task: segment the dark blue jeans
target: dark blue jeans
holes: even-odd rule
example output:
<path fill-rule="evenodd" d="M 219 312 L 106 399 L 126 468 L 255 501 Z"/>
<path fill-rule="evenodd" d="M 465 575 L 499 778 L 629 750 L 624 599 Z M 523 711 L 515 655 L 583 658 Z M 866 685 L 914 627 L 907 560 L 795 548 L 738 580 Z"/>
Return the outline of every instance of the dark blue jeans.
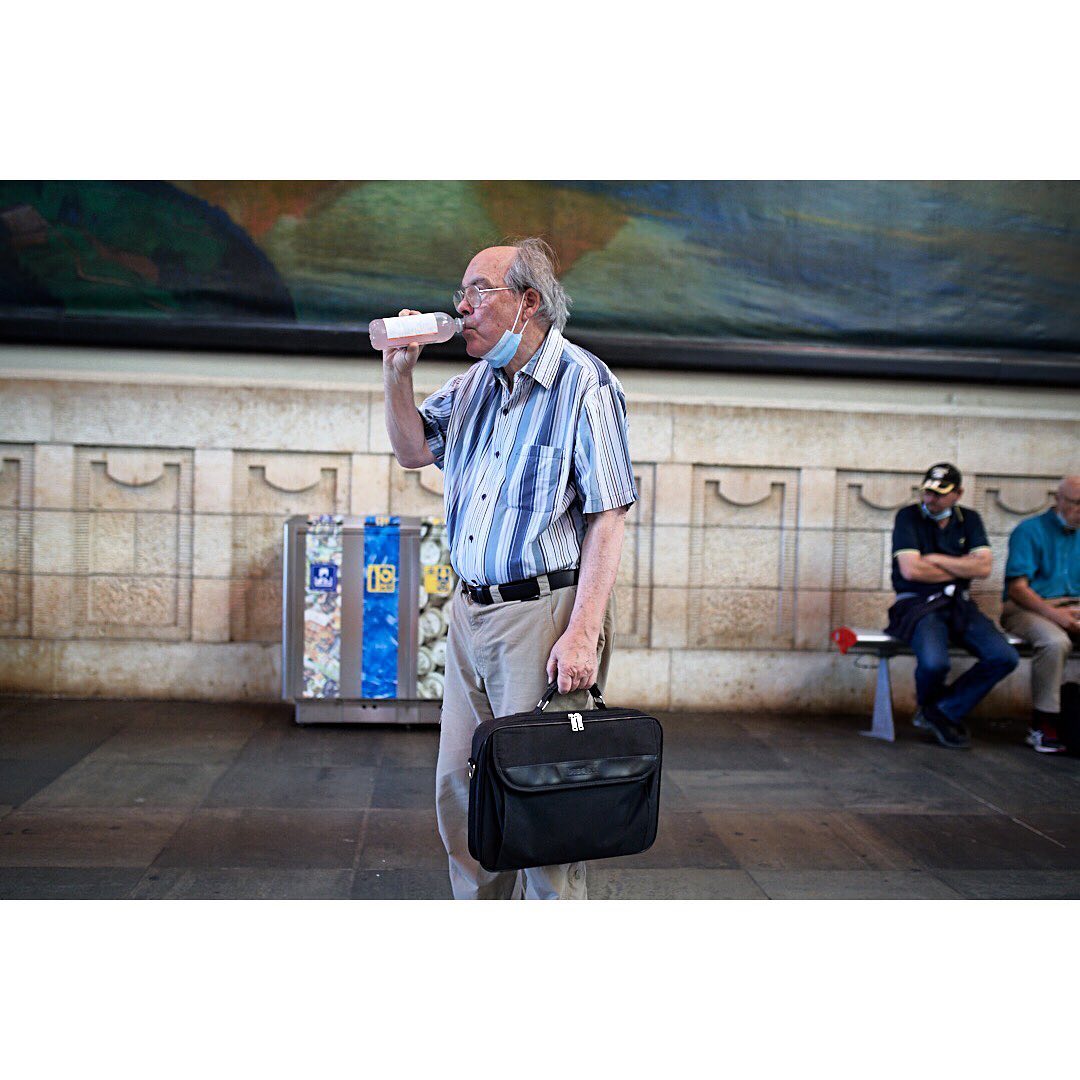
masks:
<path fill-rule="evenodd" d="M 917 661 L 915 677 L 917 697 L 920 707 L 934 706 L 950 720 L 961 721 L 994 685 L 1014 670 L 1019 662 L 1018 654 L 992 622 L 980 612 L 973 610 L 964 631 L 954 642 L 979 658 L 978 662 L 946 688 L 945 681 L 950 670 L 949 631 L 946 619 L 937 613 L 927 614 L 917 624 L 911 642 Z"/>

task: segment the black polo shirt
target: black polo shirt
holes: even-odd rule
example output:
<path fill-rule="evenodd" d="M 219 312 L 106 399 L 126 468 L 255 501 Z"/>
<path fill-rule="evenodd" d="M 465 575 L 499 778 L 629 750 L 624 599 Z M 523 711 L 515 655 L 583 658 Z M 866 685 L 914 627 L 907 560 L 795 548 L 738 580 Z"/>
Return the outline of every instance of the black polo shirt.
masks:
<path fill-rule="evenodd" d="M 942 584 L 911 581 L 901 575 L 897 555 L 905 551 L 916 552 L 921 555 L 939 553 L 954 557 L 961 557 L 974 551 L 990 547 L 986 532 L 979 514 L 973 510 L 955 505 L 944 528 L 923 514 L 920 503 L 903 507 L 896 515 L 892 539 L 892 582 L 895 592 L 928 595 L 941 591 Z M 959 581 L 966 588 L 969 584 L 969 580 Z"/>

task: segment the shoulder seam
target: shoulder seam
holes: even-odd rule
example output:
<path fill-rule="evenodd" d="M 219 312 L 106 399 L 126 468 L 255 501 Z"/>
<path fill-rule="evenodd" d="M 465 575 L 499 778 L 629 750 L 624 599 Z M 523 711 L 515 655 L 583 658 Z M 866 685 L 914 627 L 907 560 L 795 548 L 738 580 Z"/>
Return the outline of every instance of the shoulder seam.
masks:
<path fill-rule="evenodd" d="M 566 359 L 585 371 L 587 381 L 586 392 L 602 387 L 604 383 L 604 371 L 606 371 L 609 381 L 614 381 L 614 376 L 603 362 L 593 354 L 588 351 L 564 338 L 564 347 L 563 354 Z"/>

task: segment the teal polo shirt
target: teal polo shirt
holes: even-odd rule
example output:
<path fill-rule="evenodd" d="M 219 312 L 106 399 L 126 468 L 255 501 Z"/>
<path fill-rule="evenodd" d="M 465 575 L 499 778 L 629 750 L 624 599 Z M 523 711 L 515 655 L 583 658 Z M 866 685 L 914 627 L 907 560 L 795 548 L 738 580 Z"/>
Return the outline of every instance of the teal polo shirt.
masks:
<path fill-rule="evenodd" d="M 1053 507 L 1039 516 L 1021 522 L 1010 535 L 1006 567 L 1004 598 L 1008 600 L 1008 583 L 1011 578 L 1026 577 L 1033 591 L 1045 599 L 1080 596 L 1080 531 L 1066 528 Z"/>

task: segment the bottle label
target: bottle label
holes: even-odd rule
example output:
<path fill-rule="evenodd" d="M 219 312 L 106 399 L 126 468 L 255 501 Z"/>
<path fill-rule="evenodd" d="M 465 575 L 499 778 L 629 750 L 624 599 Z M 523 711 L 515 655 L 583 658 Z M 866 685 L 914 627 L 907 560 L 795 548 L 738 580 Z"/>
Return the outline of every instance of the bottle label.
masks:
<path fill-rule="evenodd" d="M 431 313 L 418 315 L 388 318 L 384 320 L 385 331 L 389 341 L 398 340 L 436 333 L 438 329 L 436 316 Z"/>

